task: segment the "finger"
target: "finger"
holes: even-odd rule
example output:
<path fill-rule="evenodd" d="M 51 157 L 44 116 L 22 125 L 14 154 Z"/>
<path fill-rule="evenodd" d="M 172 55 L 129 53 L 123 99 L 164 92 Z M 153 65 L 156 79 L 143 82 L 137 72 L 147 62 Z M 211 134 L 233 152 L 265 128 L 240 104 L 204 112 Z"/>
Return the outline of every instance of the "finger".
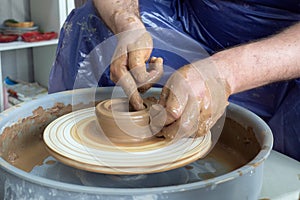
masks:
<path fill-rule="evenodd" d="M 151 35 L 147 32 L 145 32 L 142 36 L 138 38 L 136 42 L 129 44 L 127 49 L 129 58 L 128 59 L 128 66 L 130 70 L 131 70 L 138 67 L 137 72 L 142 72 L 139 74 L 135 74 L 138 75 L 133 77 L 138 81 L 140 80 L 138 79 L 143 79 L 143 75 L 146 74 L 146 67 L 145 63 L 150 57 L 152 50 L 153 44 Z"/>
<path fill-rule="evenodd" d="M 147 91 L 148 89 L 152 87 L 152 85 L 159 81 L 163 74 L 163 59 L 161 58 L 152 57 L 150 60 L 149 65 L 149 67 L 147 71 L 147 76 L 143 78 L 145 78 L 145 80 L 141 80 L 144 82 L 139 83 L 138 86 L 138 90 L 143 93 Z"/>
<path fill-rule="evenodd" d="M 117 83 L 117 85 L 120 85 L 123 89 L 126 95 L 128 96 L 130 104 L 132 105 L 135 110 L 141 110 L 145 108 L 143 104 L 143 100 L 140 95 L 138 91 L 134 80 L 130 73 L 127 70 L 126 73 L 121 77 Z"/>
<path fill-rule="evenodd" d="M 144 92 L 148 90 L 152 85 L 160 79 L 163 73 L 163 62 L 162 58 L 158 58 L 154 57 L 150 59 L 149 65 L 149 69 L 147 71 L 146 63 L 149 59 L 152 49 L 153 44 L 152 43 L 152 39 L 149 33 L 144 33 L 138 40 L 138 41 L 132 44 L 128 45 L 128 66 L 132 75 L 134 78 L 136 82 L 140 92 Z"/>
<path fill-rule="evenodd" d="M 167 118 L 166 109 L 165 111 L 165 106 L 167 98 L 169 95 L 169 88 L 167 87 L 163 87 L 162 92 L 161 92 L 158 104 L 155 104 L 150 107 L 150 112 L 149 110 L 150 118 L 150 127 L 153 134 L 154 135 L 160 132 L 164 126 Z"/>
<path fill-rule="evenodd" d="M 127 58 L 126 54 L 122 54 L 124 55 L 119 55 L 119 57 L 114 59 L 111 64 L 110 67 L 110 79 L 115 83 L 117 83 L 120 79 L 121 77 L 127 73 Z"/>
<path fill-rule="evenodd" d="M 175 81 L 175 84 L 172 83 L 169 85 L 170 91 L 166 101 L 165 110 L 166 108 L 167 117 L 165 125 L 171 124 L 172 123 L 176 120 L 180 118 L 187 103 L 188 99 L 188 91 L 178 82 L 176 83 Z"/>
<path fill-rule="evenodd" d="M 137 83 L 140 84 L 147 80 L 148 74 L 146 67 L 146 61 L 149 59 L 151 51 L 149 50 L 140 49 L 138 50 L 134 50 L 130 49 L 128 55 L 128 68 L 129 68 L 132 75 Z"/>
<path fill-rule="evenodd" d="M 139 110 L 144 109 L 143 101 L 138 92 L 136 84 L 130 73 L 128 72 L 126 64 L 127 64 L 127 56 L 122 54 L 119 58 L 114 60 L 111 65 L 110 70 L 110 77 L 113 82 L 122 87 L 126 95 L 128 96 L 130 104 L 132 105 L 135 110 Z"/>
<path fill-rule="evenodd" d="M 170 125 L 163 128 L 160 134 L 164 136 L 165 138 L 170 139 L 180 138 L 185 137 L 189 137 L 193 135 L 197 132 L 198 128 L 199 120 L 199 113 L 200 115 L 199 108 L 199 104 L 196 100 L 195 98 L 191 97 L 188 101 L 180 118 Z"/>
<path fill-rule="evenodd" d="M 162 89 L 162 91 L 160 95 L 159 102 L 159 104 L 163 106 L 164 107 L 165 107 L 167 99 L 169 95 L 170 91 L 168 87 L 166 86 L 165 85 Z"/>
<path fill-rule="evenodd" d="M 203 136 L 209 131 L 213 124 L 212 115 L 211 98 L 210 94 L 208 90 L 206 90 L 205 93 L 204 97 L 201 100 L 200 104 L 200 108 L 199 123 L 197 133 L 198 136 Z"/>
<path fill-rule="evenodd" d="M 191 136 L 197 132 L 199 123 L 200 109 L 200 103 L 195 97 L 190 95 L 187 103 L 183 113 L 181 117 L 181 123 L 182 129 L 184 136 L 188 137 Z"/>
<path fill-rule="evenodd" d="M 150 119 L 150 128 L 153 135 L 154 135 L 160 132 L 164 126 L 166 119 L 166 113 L 164 107 L 159 104 L 155 104 L 151 106 L 149 111 Z"/>

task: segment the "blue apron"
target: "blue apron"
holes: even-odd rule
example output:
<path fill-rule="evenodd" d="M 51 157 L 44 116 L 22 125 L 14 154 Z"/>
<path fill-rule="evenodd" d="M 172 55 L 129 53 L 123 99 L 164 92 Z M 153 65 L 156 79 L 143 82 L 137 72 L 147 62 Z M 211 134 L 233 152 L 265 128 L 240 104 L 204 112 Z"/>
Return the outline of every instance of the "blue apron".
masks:
<path fill-rule="evenodd" d="M 195 42 L 211 54 L 229 47 L 272 35 L 300 21 L 300 5 L 298 0 L 248 0 L 238 1 L 216 0 L 140 0 L 140 11 L 142 19 L 146 27 L 159 27 L 169 29 Z M 109 79 L 109 67 L 106 61 L 103 65 L 94 65 L 90 68 L 82 67 L 95 47 L 113 35 L 107 28 L 100 18 L 91 0 L 89 0 L 86 4 L 70 13 L 61 31 L 55 62 L 50 74 L 49 85 L 49 93 L 73 89 L 76 84 L 79 75 L 85 74 L 87 78 L 101 72 L 101 77 L 96 77 L 98 86 L 111 86 L 115 84 Z M 288 81 L 278 82 L 237 94 L 231 96 L 229 100 L 254 112 L 267 122 L 273 131 L 274 139 L 274 149 L 294 158 L 300 160 L 300 99 L 300 79 L 296 79 Z M 178 56 L 158 48 L 155 40 L 152 55 L 163 57 L 165 66 L 170 66 L 166 71 L 162 84 L 174 70 L 190 62 Z M 91 87 L 88 79 L 80 83 L 77 87 Z M 107 45 L 113 46 L 117 43 L 113 42 Z M 101 55 L 107 53 L 99 51 Z M 199 55 L 200 59 L 206 55 Z M 113 47 L 109 51 L 113 51 Z"/>

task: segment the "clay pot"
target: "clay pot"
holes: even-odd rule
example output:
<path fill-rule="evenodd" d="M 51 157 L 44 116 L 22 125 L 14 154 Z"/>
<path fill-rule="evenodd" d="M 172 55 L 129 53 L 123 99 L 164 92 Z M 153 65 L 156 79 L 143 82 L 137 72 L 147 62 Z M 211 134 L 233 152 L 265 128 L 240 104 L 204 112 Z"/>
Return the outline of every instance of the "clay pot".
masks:
<path fill-rule="evenodd" d="M 131 143 L 144 141 L 152 139 L 153 135 L 150 129 L 149 124 L 150 119 L 149 116 L 149 109 L 151 105 L 151 102 L 146 100 L 144 102 L 145 108 L 144 110 L 136 111 L 132 110 L 127 99 L 123 98 L 118 99 L 111 99 L 105 100 L 101 102 L 97 105 L 95 110 L 98 122 L 102 131 L 108 138 L 111 142 L 120 143 Z"/>

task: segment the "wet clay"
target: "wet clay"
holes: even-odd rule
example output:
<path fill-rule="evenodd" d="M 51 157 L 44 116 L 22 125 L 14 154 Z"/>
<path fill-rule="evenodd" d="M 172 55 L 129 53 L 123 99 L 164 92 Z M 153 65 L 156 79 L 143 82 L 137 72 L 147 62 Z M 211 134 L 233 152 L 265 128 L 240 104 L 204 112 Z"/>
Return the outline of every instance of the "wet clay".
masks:
<path fill-rule="evenodd" d="M 197 166 L 203 166 L 205 169 L 197 173 L 198 177 L 198 179 L 203 180 L 205 180 L 216 177 L 234 170 L 246 164 L 249 160 L 238 152 L 237 153 L 234 149 L 219 142 L 215 145 L 213 149 L 204 159 L 200 159 L 195 162 L 185 166 L 186 170 L 198 170 L 194 167 Z M 215 165 L 212 167 L 212 163 L 220 163 L 220 165 Z"/>
<path fill-rule="evenodd" d="M 83 104 L 79 104 L 75 106 L 69 105 L 65 105 L 62 103 L 56 103 L 53 107 L 48 109 L 44 109 L 41 106 L 34 110 L 32 116 L 27 117 L 22 119 L 19 119 L 18 122 L 9 127 L 5 128 L 0 136 L 0 155 L 7 161 L 13 165 L 23 170 L 27 171 L 31 171 L 33 166 L 42 164 L 44 159 L 49 156 L 48 152 L 46 151 L 44 143 L 42 137 L 43 132 L 47 125 L 55 119 L 65 114 L 78 109 L 89 107 L 95 103 Z"/>
<path fill-rule="evenodd" d="M 101 102 L 96 106 L 95 111 L 100 130 L 104 133 L 109 140 L 115 143 L 138 143 L 146 140 L 150 140 L 154 137 L 151 131 L 149 124 L 150 122 L 149 109 L 151 105 L 155 103 L 156 99 L 152 101 L 147 99 L 143 99 L 145 109 L 137 111 L 130 109 L 129 103 L 127 99 L 123 98 L 119 99 L 111 99 L 105 100 Z"/>
<path fill-rule="evenodd" d="M 81 132 L 82 133 L 76 133 L 76 135 L 71 134 L 74 138 L 88 146 L 92 147 L 93 146 L 89 144 L 91 140 L 98 144 L 108 145 L 109 144 L 118 146 L 125 149 L 127 151 L 133 151 L 138 148 L 145 146 L 149 146 L 149 144 L 154 143 L 158 144 L 152 148 L 158 148 L 160 143 L 165 140 L 164 138 L 154 137 L 150 140 L 144 140 L 137 142 L 135 142 L 133 146 L 132 142 L 123 142 L 115 140 L 111 140 L 111 139 L 106 137 L 101 131 L 99 126 L 97 122 L 97 120 L 92 120 L 90 121 L 89 121 Z M 151 148 L 148 150 L 152 150 Z M 130 148 L 133 147 L 134 146 L 134 148 Z"/>
<path fill-rule="evenodd" d="M 252 159 L 258 154 L 262 147 L 260 145 L 256 137 L 252 127 L 247 127 L 245 128 L 236 122 L 232 120 L 227 118 L 226 120 L 221 134 L 219 140 L 224 147 L 225 148 L 230 148 L 229 150 L 231 151 L 231 155 L 236 157 L 239 159 L 245 158 L 248 163 L 251 159 Z"/>
<path fill-rule="evenodd" d="M 58 117 L 68 113 L 72 111 L 72 106 L 58 103 L 51 108 L 44 110 L 41 106 L 34 111 L 32 116 L 19 120 L 19 122 L 9 127 L 5 128 L 0 138 L 1 157 L 14 166 L 23 170 L 29 172 L 35 167 L 41 165 L 45 165 L 44 160 L 51 155 L 49 155 L 42 139 L 42 135 L 45 128 L 49 123 Z M 260 147 L 251 128 L 246 129 L 231 119 L 226 119 L 226 122 L 220 138 L 213 150 L 202 160 L 204 161 L 209 158 L 213 158 L 217 160 L 225 166 L 227 166 L 226 173 L 244 165 L 255 157 L 259 151 Z M 92 105 L 79 105 L 78 108 L 84 108 L 89 107 Z"/>

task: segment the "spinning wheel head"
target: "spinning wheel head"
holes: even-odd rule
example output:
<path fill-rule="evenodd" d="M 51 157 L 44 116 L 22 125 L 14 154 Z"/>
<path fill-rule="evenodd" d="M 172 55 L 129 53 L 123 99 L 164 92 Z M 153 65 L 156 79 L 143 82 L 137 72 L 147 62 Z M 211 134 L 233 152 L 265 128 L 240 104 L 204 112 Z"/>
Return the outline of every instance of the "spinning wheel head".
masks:
<path fill-rule="evenodd" d="M 75 111 L 65 115 L 55 120 L 48 125 L 44 132 L 43 138 L 51 155 L 62 162 L 73 167 L 89 171 L 110 174 L 124 174 L 128 175 L 137 174 L 145 174 L 165 171 L 181 167 L 194 161 L 206 155 L 210 149 L 211 145 L 211 136 L 210 132 L 203 137 L 187 138 L 181 138 L 177 140 L 170 140 L 154 137 L 153 136 L 149 127 L 149 117 L 148 110 L 151 105 L 151 101 L 145 103 L 147 109 L 140 111 L 136 111 L 130 112 L 128 105 L 124 99 L 103 101 L 95 107 Z"/>

